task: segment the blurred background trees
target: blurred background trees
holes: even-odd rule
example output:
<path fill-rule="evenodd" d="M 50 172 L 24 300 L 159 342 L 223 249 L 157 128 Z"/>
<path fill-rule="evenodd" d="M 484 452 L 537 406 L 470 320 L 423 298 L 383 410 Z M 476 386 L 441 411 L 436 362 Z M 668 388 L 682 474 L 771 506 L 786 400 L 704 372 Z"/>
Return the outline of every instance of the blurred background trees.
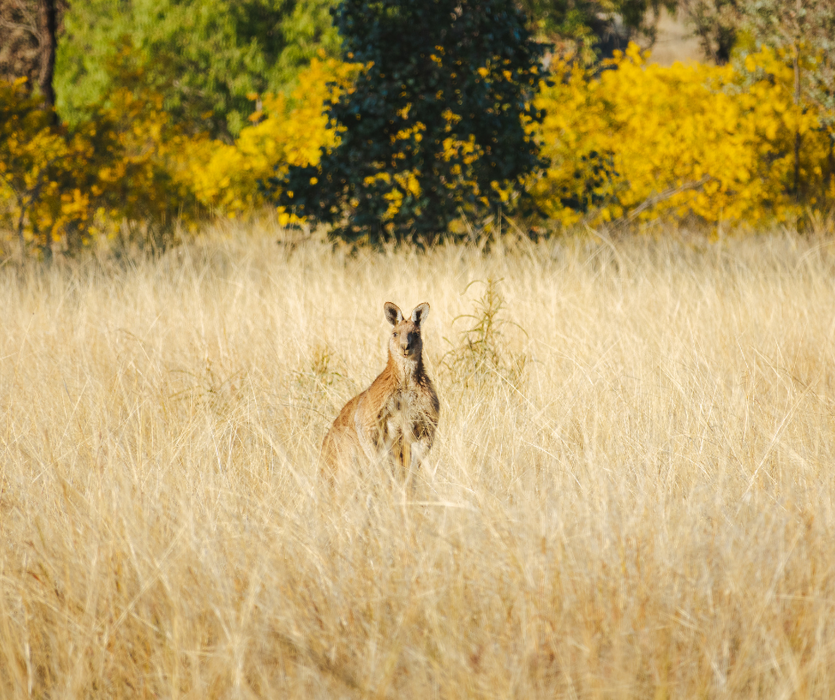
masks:
<path fill-rule="evenodd" d="M 831 119 L 835 110 L 835 4 L 830 0 L 745 0 L 740 7 L 740 23 L 759 47 L 763 45 L 773 47 L 791 61 L 795 78 L 795 100 L 797 104 L 807 101 L 822 109 Z"/>
<path fill-rule="evenodd" d="M 328 222 L 331 234 L 352 239 L 433 239 L 487 222 L 526 199 L 527 224 L 554 229 L 579 223 L 674 218 L 703 224 L 800 220 L 829 213 L 835 200 L 835 3 L 825 0 L 496 0 L 486 3 L 305 0 L 0 0 L 0 248 L 48 257 L 53 249 L 70 253 L 98 240 L 129 238 L 163 245 L 213 216 L 249 216 L 281 205 L 280 222 Z M 704 60 L 699 65 L 659 67 L 647 59 L 661 21 L 676 16 L 700 42 Z M 431 13 L 442 6 L 450 17 L 473 11 L 469 34 Z M 403 20 L 388 32 L 380 22 L 397 6 Z"/>
<path fill-rule="evenodd" d="M 740 11 L 743 0 L 679 0 L 679 10 L 686 19 L 698 38 L 704 57 L 718 65 L 724 65 L 730 60 L 740 26 L 741 15 Z"/>
<path fill-rule="evenodd" d="M 512 205 L 509 197 L 524 177 L 540 166 L 537 144 L 526 127 L 542 120 L 532 101 L 539 83 L 544 46 L 535 42 L 527 28 L 527 18 L 511 0 L 383 0 L 374 4 L 358 0 L 344 0 L 334 14 L 346 56 L 367 68 L 358 75 L 354 88 L 329 105 L 328 114 L 339 134 L 339 143 L 324 153 L 317 165 L 292 166 L 284 181 L 274 180 L 277 203 L 299 215 L 331 224 L 340 237 L 351 239 L 436 241 L 461 216 L 477 217 Z"/>
<path fill-rule="evenodd" d="M 120 73 L 112 70 L 114 56 L 127 45 L 133 70 L 143 72 L 143 86 L 164 95 L 164 107 L 173 120 L 193 131 L 204 131 L 229 142 L 240 132 L 253 108 L 247 94 L 282 91 L 321 49 L 332 56 L 338 52 L 337 36 L 330 19 L 331 0 L 157 0 L 89 0 L 74 3 L 65 20 L 65 33 L 59 46 L 56 80 L 59 112 L 71 123 L 75 123 L 95 109 L 114 90 L 125 86 Z"/>
<path fill-rule="evenodd" d="M 535 31 L 554 45 L 557 52 L 562 54 L 570 52 L 581 57 L 588 64 L 603 58 L 610 58 L 615 50 L 625 50 L 629 42 L 640 39 L 650 44 L 655 40 L 657 23 L 662 7 L 675 15 L 677 0 L 521 0 L 520 5 L 526 12 Z"/>

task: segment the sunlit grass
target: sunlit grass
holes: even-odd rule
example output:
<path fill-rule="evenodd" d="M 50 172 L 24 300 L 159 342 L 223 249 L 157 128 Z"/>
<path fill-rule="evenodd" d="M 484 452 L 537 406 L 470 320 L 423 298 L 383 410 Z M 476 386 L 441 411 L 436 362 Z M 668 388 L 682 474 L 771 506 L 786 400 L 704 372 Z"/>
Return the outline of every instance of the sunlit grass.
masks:
<path fill-rule="evenodd" d="M 276 236 L 240 229 L 171 251 L 160 259 L 117 264 L 92 261 L 24 272 L 5 267 L 0 278 L 0 697 L 606 697 L 827 698 L 835 690 L 835 242 L 783 234 L 712 243 L 592 239 L 497 245 L 486 256 L 464 247 L 348 254 L 317 241 L 277 246 Z M 352 477 L 336 494 L 318 479 L 317 458 L 322 438 L 342 404 L 371 381 L 385 364 L 385 300 L 406 308 L 430 302 L 423 343 L 442 406 L 438 439 L 413 493 L 375 472 Z M 489 332 L 477 326 L 495 309 Z"/>

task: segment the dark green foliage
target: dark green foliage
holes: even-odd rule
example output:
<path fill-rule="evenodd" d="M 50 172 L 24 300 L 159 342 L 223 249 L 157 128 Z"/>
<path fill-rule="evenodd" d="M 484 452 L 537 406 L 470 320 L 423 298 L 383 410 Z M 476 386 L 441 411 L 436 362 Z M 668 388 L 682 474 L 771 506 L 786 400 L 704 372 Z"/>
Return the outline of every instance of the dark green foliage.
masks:
<path fill-rule="evenodd" d="M 613 154 L 609 152 L 603 154 L 593 150 L 581 156 L 574 174 L 574 181 L 580 186 L 570 188 L 565 184 L 559 194 L 563 206 L 585 214 L 603 205 L 610 199 L 611 183 L 616 182 L 620 175 L 615 167 Z"/>
<path fill-rule="evenodd" d="M 165 94 L 166 107 L 177 123 L 228 138 L 238 132 L 254 109 L 246 94 L 281 91 L 321 48 L 335 55 L 339 43 L 328 12 L 335 0 L 98 0 L 72 3 L 65 17 L 66 36 L 60 42 L 56 72 L 58 108 L 63 117 L 74 122 L 88 115 L 115 88 L 122 87 L 120 74 L 112 72 L 113 58 L 125 46 L 133 47 L 133 67 L 144 72 L 145 87 Z"/>
<path fill-rule="evenodd" d="M 529 104 L 540 78 L 543 46 L 532 41 L 525 17 L 512 0 L 345 0 L 333 14 L 348 59 L 371 65 L 358 79 L 355 90 L 330 106 L 329 116 L 342 130 L 340 145 L 324 155 L 318 166 L 291 168 L 285 180 L 270 182 L 278 203 L 301 215 L 334 225 L 335 234 L 352 241 L 367 236 L 374 242 L 405 239 L 430 242 L 444 235 L 452 221 L 464 214 L 474 217 L 503 206 L 492 184 L 512 185 L 540 165 L 537 146 L 521 122 L 542 118 Z M 471 159 L 459 149 L 449 149 L 449 140 L 472 142 L 479 157 Z M 419 191 L 403 186 L 410 172 L 418 179 Z M 397 213 L 391 214 L 392 197 L 404 196 Z"/>

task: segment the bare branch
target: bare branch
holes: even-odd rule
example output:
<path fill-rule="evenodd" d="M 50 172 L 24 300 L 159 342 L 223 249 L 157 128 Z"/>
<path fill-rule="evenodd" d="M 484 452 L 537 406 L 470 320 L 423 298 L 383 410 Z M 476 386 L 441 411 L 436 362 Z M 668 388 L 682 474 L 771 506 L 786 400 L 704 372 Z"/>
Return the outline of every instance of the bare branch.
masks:
<path fill-rule="evenodd" d="M 670 188 L 647 198 L 647 199 L 629 213 L 626 217 L 623 217 L 625 221 L 633 221 L 643 212 L 666 200 L 671 198 L 676 195 L 690 190 L 699 189 L 707 183 L 715 178 L 710 175 L 705 175 L 697 181 L 688 182 L 676 187 Z"/>

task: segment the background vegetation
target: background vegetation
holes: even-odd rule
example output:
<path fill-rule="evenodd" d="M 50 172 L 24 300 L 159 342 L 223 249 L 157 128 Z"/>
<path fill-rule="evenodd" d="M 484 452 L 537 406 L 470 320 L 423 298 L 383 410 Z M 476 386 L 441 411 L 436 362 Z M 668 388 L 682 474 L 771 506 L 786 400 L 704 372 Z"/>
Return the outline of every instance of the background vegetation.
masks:
<path fill-rule="evenodd" d="M 73 254 L 94 241 L 162 246 L 187 236 L 206 218 L 253 216 L 277 202 L 282 223 L 329 223 L 333 235 L 353 239 L 472 237 L 474 231 L 498 228 L 499 215 L 515 211 L 522 229 L 557 232 L 573 226 L 660 220 L 711 226 L 758 226 L 828 217 L 835 194 L 833 43 L 835 12 L 827 2 L 779 3 L 713 0 L 672 3 L 638 1 L 526 4 L 528 24 L 503 35 L 476 20 L 478 9 L 462 5 L 463 20 L 450 24 L 409 21 L 418 39 L 400 68 L 394 63 L 404 32 L 378 29 L 410 5 L 399 0 L 341 10 L 336 27 L 330 23 L 331 2 L 246 2 L 227 7 L 195 0 L 170 6 L 108 0 L 63 6 L 52 0 L 5 0 L 0 4 L 2 125 L 0 145 L 0 219 L 2 252 L 49 258 L 54 251 Z M 629 39 L 651 43 L 654 22 L 660 11 L 677 11 L 693 25 L 713 62 L 665 67 L 648 65 L 648 55 Z M 497 0 L 491 14 L 523 18 L 511 0 Z M 552 43 L 543 61 L 532 36 Z M 443 50 L 435 50 L 429 26 Z"/>
<path fill-rule="evenodd" d="M 65 31 L 56 60 L 57 108 L 70 123 L 79 123 L 119 88 L 125 87 L 124 72 L 113 69 L 113 57 L 127 45 L 133 70 L 142 70 L 142 85 L 164 95 L 164 107 L 176 123 L 229 140 L 240 132 L 253 110 L 249 93 L 278 92 L 321 50 L 334 53 L 338 50 L 337 33 L 331 24 L 328 9 L 333 3 L 323 0 L 288 2 L 284 0 L 239 0 L 223 2 L 192 0 L 185 2 L 134 0 L 114 6 L 113 0 L 97 0 L 75 4 L 65 18 Z"/>
<path fill-rule="evenodd" d="M 526 176 L 542 165 L 531 127 L 542 121 L 542 113 L 531 104 L 542 75 L 543 46 L 533 41 L 526 25 L 526 16 L 509 0 L 436 0 L 428 4 L 385 0 L 377 6 L 360 0 L 344 0 L 334 15 L 346 54 L 363 66 L 352 88 L 327 105 L 331 128 L 338 132 L 338 143 L 325 151 L 317 165 L 292 165 L 285 177 L 272 180 L 277 203 L 297 215 L 331 225 L 334 234 L 346 240 L 369 239 L 373 242 L 419 240 L 431 244 L 446 233 L 454 220 L 497 212 L 510 204 L 507 192 L 517 190 Z"/>

